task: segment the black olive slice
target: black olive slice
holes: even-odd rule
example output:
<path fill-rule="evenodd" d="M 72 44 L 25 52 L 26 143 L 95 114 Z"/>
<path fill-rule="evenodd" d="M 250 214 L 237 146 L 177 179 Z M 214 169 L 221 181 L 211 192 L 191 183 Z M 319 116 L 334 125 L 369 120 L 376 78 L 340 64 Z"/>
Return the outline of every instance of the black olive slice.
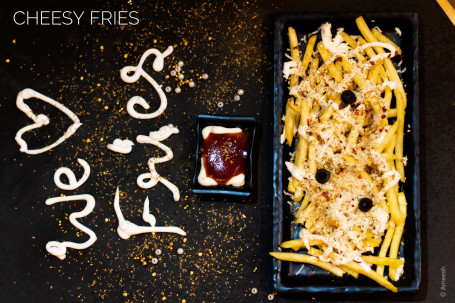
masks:
<path fill-rule="evenodd" d="M 350 90 L 346 90 L 342 92 L 341 97 L 342 101 L 346 104 L 352 104 L 356 102 L 356 97 L 354 93 Z"/>
<path fill-rule="evenodd" d="M 330 172 L 328 170 L 324 169 L 318 169 L 315 176 L 318 183 L 323 184 L 327 182 L 330 178 Z"/>
<path fill-rule="evenodd" d="M 368 198 L 361 198 L 359 202 L 359 209 L 363 212 L 367 212 L 372 208 L 373 204 L 372 200 Z"/>

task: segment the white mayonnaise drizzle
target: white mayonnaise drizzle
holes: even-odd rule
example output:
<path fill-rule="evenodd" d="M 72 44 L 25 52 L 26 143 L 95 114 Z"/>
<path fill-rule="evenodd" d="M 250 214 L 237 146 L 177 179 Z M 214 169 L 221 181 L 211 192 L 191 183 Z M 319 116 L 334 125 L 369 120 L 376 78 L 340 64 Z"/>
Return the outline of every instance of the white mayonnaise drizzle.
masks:
<path fill-rule="evenodd" d="M 202 135 L 204 140 L 205 139 L 209 136 L 210 133 L 219 134 L 225 134 L 238 133 L 242 132 L 242 129 L 238 127 L 234 128 L 227 128 L 219 126 L 207 126 L 202 130 Z"/>
<path fill-rule="evenodd" d="M 150 226 L 139 226 L 125 219 L 120 208 L 119 188 L 117 186 L 114 203 L 114 209 L 119 222 L 119 226 L 117 230 L 118 234 L 123 239 L 127 239 L 131 237 L 129 236 L 145 233 L 155 232 L 174 233 L 184 236 L 187 234 L 181 229 L 177 227 L 172 226 L 158 227 L 155 226 L 156 220 L 154 216 L 150 214 L 149 205 L 149 201 L 148 196 L 144 202 L 143 217 L 144 221 L 150 224 Z"/>
<path fill-rule="evenodd" d="M 51 198 L 46 200 L 46 205 L 50 205 L 61 202 L 68 201 L 82 200 L 86 200 L 87 204 L 83 211 L 71 213 L 69 217 L 70 222 L 77 228 L 89 235 L 90 239 L 83 243 L 66 242 L 51 241 L 46 244 L 46 250 L 51 254 L 63 260 L 66 256 L 66 248 L 81 249 L 85 249 L 92 245 L 97 239 L 96 234 L 90 229 L 79 223 L 76 219 L 87 216 L 94 208 L 95 204 L 95 200 L 92 195 L 86 194 L 81 195 L 58 197 Z"/>
<path fill-rule="evenodd" d="M 131 152 L 132 150 L 132 146 L 135 144 L 130 140 L 127 139 L 123 140 L 118 138 L 114 140 L 112 144 L 108 144 L 107 147 L 108 149 L 118 153 L 127 154 Z"/>
<path fill-rule="evenodd" d="M 80 165 L 84 168 L 84 172 L 82 177 L 78 182 L 73 172 L 73 171 L 66 167 L 62 167 L 58 169 L 57 170 L 54 175 L 54 181 L 57 187 L 64 190 L 72 190 L 76 189 L 83 184 L 87 180 L 89 176 L 91 171 L 90 166 L 85 160 L 78 158 L 78 161 Z M 61 180 L 60 178 L 64 173 L 68 179 L 68 184 L 64 184 Z"/>
<path fill-rule="evenodd" d="M 206 126 L 202 131 L 203 140 L 206 139 L 210 133 L 218 134 L 222 134 L 237 133 L 242 132 L 242 129 L 237 127 L 235 128 L 227 128 L 219 126 Z M 198 176 L 198 183 L 204 186 L 215 186 L 219 184 L 213 179 L 207 176 L 205 167 L 203 159 L 201 157 L 201 168 L 200 172 Z M 230 185 L 238 187 L 245 185 L 245 174 L 239 174 L 229 179 L 226 185 Z"/>
<path fill-rule="evenodd" d="M 55 147 L 64 141 L 76 132 L 76 131 L 82 124 L 77 116 L 65 106 L 58 102 L 33 90 L 29 88 L 26 88 L 18 93 L 16 102 L 17 107 L 36 123 L 21 128 L 16 134 L 15 139 L 20 147 L 20 151 L 29 154 L 38 154 L 49 150 Z M 66 131 L 63 136 L 53 143 L 42 148 L 29 150 L 26 142 L 22 139 L 22 135 L 26 132 L 49 124 L 50 120 L 46 115 L 42 114 L 36 116 L 32 110 L 24 101 L 25 99 L 36 98 L 50 104 L 65 113 L 73 122 L 73 123 Z"/>
<path fill-rule="evenodd" d="M 137 178 L 137 183 L 139 187 L 146 189 L 150 188 L 154 186 L 159 182 L 160 182 L 164 185 L 172 192 L 174 200 L 177 201 L 180 199 L 180 193 L 178 188 L 173 184 L 164 178 L 160 176 L 156 170 L 155 165 L 157 163 L 161 163 L 169 161 L 173 158 L 173 153 L 171 149 L 165 145 L 159 142 L 166 139 L 173 134 L 179 133 L 179 130 L 171 124 L 162 127 L 157 131 L 149 133 L 149 136 L 142 135 L 138 135 L 136 139 L 138 143 L 145 144 L 151 144 L 156 146 L 166 152 L 166 156 L 158 158 L 153 158 L 153 157 L 148 160 L 148 165 L 151 172 L 142 174 Z"/>
<path fill-rule="evenodd" d="M 147 57 L 152 54 L 156 56 L 156 57 L 153 63 L 153 69 L 158 72 L 162 70 L 164 66 L 164 58 L 170 55 L 174 47 L 170 46 L 162 53 L 155 49 L 149 49 L 143 54 L 138 65 L 136 66 L 126 66 L 121 71 L 121 76 L 122 80 L 128 83 L 133 83 L 139 80 L 142 75 L 153 87 L 157 92 L 160 98 L 160 107 L 155 112 L 146 114 L 137 112 L 134 108 L 135 105 L 139 105 L 147 110 L 150 106 L 141 96 L 135 96 L 130 99 L 127 104 L 127 112 L 133 117 L 137 119 L 149 119 L 154 118 L 162 114 L 167 106 L 167 99 L 165 93 L 153 78 L 143 70 L 142 66 Z M 133 75 L 129 75 L 132 71 Z"/>

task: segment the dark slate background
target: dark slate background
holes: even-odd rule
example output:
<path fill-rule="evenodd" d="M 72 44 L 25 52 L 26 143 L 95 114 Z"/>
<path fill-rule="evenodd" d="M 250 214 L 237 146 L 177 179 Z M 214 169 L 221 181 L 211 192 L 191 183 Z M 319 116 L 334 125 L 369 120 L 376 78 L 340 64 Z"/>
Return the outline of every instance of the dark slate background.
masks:
<path fill-rule="evenodd" d="M 292 302 L 313 300 L 451 302 L 455 300 L 453 281 L 455 269 L 453 257 L 455 221 L 454 190 L 454 126 L 455 28 L 435 1 L 249 1 L 83 1 L 60 3 L 63 1 L 9 1 L 0 3 L 0 130 L 0 195 L 0 278 L 1 302 L 183 302 L 268 302 L 267 295 L 273 293 L 272 276 L 272 261 L 268 254 L 272 246 L 273 22 L 276 15 L 289 12 L 414 12 L 419 13 L 420 141 L 423 273 L 421 291 L 413 295 L 353 296 L 276 296 L 274 302 Z M 196 137 L 194 131 L 197 113 L 252 116 L 258 119 L 261 131 L 259 145 L 256 192 L 250 199 L 202 198 L 191 193 Z M 76 113 L 84 124 L 71 138 L 50 152 L 32 156 L 21 153 L 14 139 L 16 131 L 31 121 L 15 107 L 16 94 L 28 86 L 63 103 Z M 126 84 L 119 78 L 119 70 L 126 65 L 136 65 L 145 49 L 155 47 L 163 51 L 169 45 L 175 45 L 174 53 L 166 60 L 164 72 L 152 74 L 158 82 L 175 87 L 175 81 L 164 77 L 179 60 L 184 60 L 185 77 L 195 79 L 204 72 L 210 74 L 207 81 L 197 80 L 194 90 L 185 85 L 181 94 L 167 93 L 169 105 L 164 115 L 149 121 L 133 120 L 126 112 L 126 101 L 137 93 L 156 105 L 156 94 L 144 78 L 133 84 Z M 157 148 L 137 144 L 129 156 L 112 154 L 104 146 L 117 137 L 132 139 L 169 123 L 176 125 L 181 131 L 164 142 L 174 150 L 174 160 L 156 166 L 160 173 L 179 186 L 182 198 L 176 203 L 162 184 L 148 190 L 139 189 L 135 184 L 137 176 L 147 170 L 146 159 L 161 154 Z M 18 26 L 13 23 L 12 16 L 18 10 L 84 10 L 86 15 L 91 10 L 139 10 L 140 24 L 136 26 L 90 25 L 86 20 L 79 26 Z M 91 193 L 97 202 L 94 212 L 80 221 L 96 232 L 99 240 L 89 249 L 79 251 L 70 249 L 64 262 L 46 253 L 45 244 L 51 240 L 86 241 L 68 221 L 68 215 L 83 208 L 84 202 L 62 203 L 50 208 L 43 201 L 52 196 Z M 180 225 L 188 234 L 187 239 L 174 235 L 141 235 L 125 241 L 118 237 L 112 202 L 117 185 L 122 192 L 121 205 L 126 218 L 140 225 L 143 201 L 148 194 L 158 225 Z M 66 166 L 81 174 L 76 157 L 84 158 L 91 164 L 92 173 L 88 181 L 77 190 L 66 192 L 57 188 L 52 179 L 57 167 Z M 57 112 L 39 102 L 30 101 L 31 107 L 54 118 L 50 126 L 25 137 L 33 148 L 57 138 L 70 123 Z M 163 251 L 158 264 L 143 266 L 138 258 L 153 258 L 156 247 Z M 441 296 L 442 268 L 446 270 L 446 297 Z M 240 87 L 246 91 L 240 102 L 234 102 L 233 97 Z M 186 251 L 181 257 L 175 252 L 180 246 Z M 225 103 L 221 110 L 215 105 L 220 101 Z M 258 289 L 258 295 L 250 294 L 253 287 Z"/>

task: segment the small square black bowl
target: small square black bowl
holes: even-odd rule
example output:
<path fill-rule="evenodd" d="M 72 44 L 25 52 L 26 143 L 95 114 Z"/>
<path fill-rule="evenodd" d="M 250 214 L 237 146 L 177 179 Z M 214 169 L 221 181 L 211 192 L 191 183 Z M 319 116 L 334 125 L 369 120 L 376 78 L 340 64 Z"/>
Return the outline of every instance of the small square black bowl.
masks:
<path fill-rule="evenodd" d="M 216 116 L 201 114 L 197 116 L 197 132 L 198 136 L 195 156 L 196 160 L 195 171 L 193 179 L 192 191 L 197 194 L 219 195 L 250 196 L 253 189 L 253 154 L 256 130 L 256 119 L 253 117 L 229 116 Z M 206 126 L 220 126 L 230 128 L 238 127 L 249 133 L 249 148 L 245 176 L 245 184 L 239 187 L 223 185 L 213 186 L 204 186 L 198 183 L 198 178 L 201 168 L 201 147 L 203 142 L 202 131 Z"/>

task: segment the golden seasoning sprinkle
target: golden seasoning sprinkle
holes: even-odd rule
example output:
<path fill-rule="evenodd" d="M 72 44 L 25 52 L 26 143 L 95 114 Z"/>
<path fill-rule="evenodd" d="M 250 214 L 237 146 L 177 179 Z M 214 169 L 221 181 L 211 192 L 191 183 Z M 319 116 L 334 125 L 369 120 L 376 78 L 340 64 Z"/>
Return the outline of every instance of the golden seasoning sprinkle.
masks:
<path fill-rule="evenodd" d="M 127 292 L 123 292 L 123 296 L 126 297 L 128 296 Z"/>
<path fill-rule="evenodd" d="M 5 62 L 8 63 L 10 62 L 10 59 L 6 59 Z"/>
<path fill-rule="evenodd" d="M 124 54 L 124 58 L 127 58 L 128 56 L 128 54 Z"/>
<path fill-rule="evenodd" d="M 14 40 L 13 38 L 12 43 L 15 44 L 16 42 L 15 38 Z"/>
<path fill-rule="evenodd" d="M 102 85 L 99 83 L 96 84 L 98 88 L 99 87 Z"/>
<path fill-rule="evenodd" d="M 80 80 L 83 80 L 85 78 L 82 76 L 81 75 Z"/>

